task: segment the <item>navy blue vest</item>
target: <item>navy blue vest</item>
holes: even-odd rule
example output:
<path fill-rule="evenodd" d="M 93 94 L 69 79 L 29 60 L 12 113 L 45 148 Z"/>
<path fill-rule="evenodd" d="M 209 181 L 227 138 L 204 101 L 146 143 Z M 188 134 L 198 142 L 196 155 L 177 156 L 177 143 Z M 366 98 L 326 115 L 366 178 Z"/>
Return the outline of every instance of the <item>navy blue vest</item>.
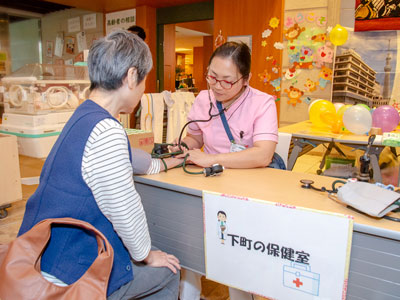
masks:
<path fill-rule="evenodd" d="M 84 149 L 89 136 L 95 125 L 100 121 L 107 118 L 114 119 L 108 112 L 91 100 L 87 100 L 79 106 L 65 126 L 47 158 L 42 170 L 40 178 L 40 183 L 37 189 L 27 202 L 24 218 L 18 235 L 23 234 L 43 219 L 69 217 L 82 220 L 91 224 L 103 233 L 111 244 L 114 251 L 114 261 L 108 287 L 107 296 L 134 278 L 129 253 L 114 230 L 112 225 L 99 209 L 91 191 L 82 178 L 81 168 Z M 41 266 L 42 270 L 55 276 L 67 284 L 71 284 L 80 278 L 86 271 L 97 256 L 97 242 L 93 234 L 84 230 L 60 225 L 52 227 L 50 242 L 42 257 Z"/>

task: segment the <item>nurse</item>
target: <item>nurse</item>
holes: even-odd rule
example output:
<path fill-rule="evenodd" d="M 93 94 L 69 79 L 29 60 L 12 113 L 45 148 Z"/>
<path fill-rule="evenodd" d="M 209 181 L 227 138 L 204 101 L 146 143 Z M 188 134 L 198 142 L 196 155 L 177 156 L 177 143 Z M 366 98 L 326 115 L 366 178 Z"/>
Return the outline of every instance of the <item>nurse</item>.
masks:
<path fill-rule="evenodd" d="M 227 42 L 215 50 L 210 59 L 208 70 L 206 77 L 210 90 L 200 92 L 196 99 L 188 116 L 188 121 L 201 120 L 208 120 L 211 115 L 217 115 L 207 122 L 193 122 L 188 125 L 187 135 L 182 141 L 188 145 L 189 161 L 202 167 L 208 167 L 217 163 L 222 165 L 226 168 L 247 168 L 266 167 L 271 163 L 278 138 L 278 128 L 276 107 L 274 97 L 249 86 L 251 59 L 250 51 L 247 45 L 243 43 Z M 199 150 L 204 146 L 204 151 Z M 170 150 L 177 150 L 176 147 Z"/>
<path fill-rule="evenodd" d="M 210 59 L 206 78 L 209 89 L 199 93 L 188 116 L 188 121 L 192 121 L 188 126 L 186 137 L 182 140 L 189 148 L 182 156 L 189 154 L 188 161 L 202 167 L 208 167 L 218 163 L 226 168 L 250 168 L 265 167 L 278 164 L 282 162 L 273 155 L 278 141 L 278 129 L 276 105 L 273 97 L 249 86 L 251 61 L 250 48 L 245 43 L 227 42 L 215 50 Z M 200 275 L 187 270 L 182 273 L 180 300 L 199 300 L 201 287 Z M 230 299 L 252 299 L 252 295 L 230 288 Z M 178 147 L 171 147 L 171 151 L 178 150 Z"/>

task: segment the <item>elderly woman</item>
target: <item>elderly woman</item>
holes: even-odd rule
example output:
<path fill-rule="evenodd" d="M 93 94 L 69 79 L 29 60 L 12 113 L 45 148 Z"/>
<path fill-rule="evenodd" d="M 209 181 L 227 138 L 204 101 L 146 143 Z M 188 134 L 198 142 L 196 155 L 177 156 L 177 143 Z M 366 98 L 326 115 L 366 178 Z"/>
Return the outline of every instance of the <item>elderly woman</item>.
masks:
<path fill-rule="evenodd" d="M 27 203 L 26 210 L 19 233 L 21 235 L 43 219 L 50 218 L 70 217 L 90 223 L 105 235 L 114 249 L 114 260 L 107 293 L 108 299 L 178 299 L 179 272 L 180 266 L 177 258 L 164 252 L 152 249 L 145 213 L 141 202 L 140 195 L 136 192 L 132 175 L 132 156 L 128 138 L 123 128 L 116 118 L 121 113 L 131 113 L 140 100 L 145 88 L 146 77 L 152 66 L 151 54 L 147 46 L 138 36 L 125 31 L 116 31 L 95 42 L 89 53 L 88 64 L 91 83 L 90 98 L 79 106 L 64 128 L 48 157 L 42 170 L 39 186 Z M 41 261 L 42 274 L 47 280 L 60 285 L 71 284 L 82 276 L 97 256 L 97 243 L 95 238 L 81 230 L 60 226 L 52 229 L 51 239 Z M 156 160 L 152 160 L 149 172 L 157 172 L 165 167 Z M 179 159 L 167 160 L 167 166 L 171 167 L 179 163 Z"/>

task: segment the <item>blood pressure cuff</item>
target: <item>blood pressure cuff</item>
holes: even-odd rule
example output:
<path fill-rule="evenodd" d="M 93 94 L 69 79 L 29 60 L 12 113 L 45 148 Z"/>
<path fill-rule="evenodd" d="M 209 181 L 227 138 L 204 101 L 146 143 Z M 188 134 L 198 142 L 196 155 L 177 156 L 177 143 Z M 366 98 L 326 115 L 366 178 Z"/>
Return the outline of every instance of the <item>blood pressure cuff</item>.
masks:
<path fill-rule="evenodd" d="M 399 207 L 399 205 L 393 203 L 400 199 L 400 194 L 396 192 L 385 189 L 376 185 L 364 182 L 348 182 L 339 188 L 337 195 L 338 199 L 352 207 L 371 216 L 378 217 L 382 217 L 391 211 Z"/>
<path fill-rule="evenodd" d="M 140 149 L 132 148 L 131 147 L 133 175 L 134 174 L 136 174 L 141 175 L 146 174 L 150 167 L 152 159 L 150 154 Z"/>

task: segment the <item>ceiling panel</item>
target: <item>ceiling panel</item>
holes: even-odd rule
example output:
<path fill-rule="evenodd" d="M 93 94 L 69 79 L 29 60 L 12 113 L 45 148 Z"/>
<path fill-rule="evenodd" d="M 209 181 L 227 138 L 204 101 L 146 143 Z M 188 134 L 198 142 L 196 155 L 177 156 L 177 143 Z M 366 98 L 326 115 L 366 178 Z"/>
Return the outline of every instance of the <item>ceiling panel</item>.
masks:
<path fill-rule="evenodd" d="M 22 11 L 26 11 L 41 14 L 45 14 L 69 8 L 71 8 L 71 6 L 60 4 L 45 1 L 35 0 L 0 0 L 0 6 L 5 8 L 9 8 Z"/>
<path fill-rule="evenodd" d="M 132 8 L 139 6 L 146 5 L 151 7 L 158 8 L 176 6 L 201 2 L 208 2 L 211 0 L 52 0 L 51 2 L 67 6 L 72 7 L 100 12 L 109 12 Z M 28 0 L 22 0 L 22 2 L 35 2 L 39 7 L 43 1 L 36 0 L 32 1 Z M 13 2 L 8 0 L 0 0 L 0 2 Z M 13 0 L 16 2 L 21 2 L 20 0 Z"/>

